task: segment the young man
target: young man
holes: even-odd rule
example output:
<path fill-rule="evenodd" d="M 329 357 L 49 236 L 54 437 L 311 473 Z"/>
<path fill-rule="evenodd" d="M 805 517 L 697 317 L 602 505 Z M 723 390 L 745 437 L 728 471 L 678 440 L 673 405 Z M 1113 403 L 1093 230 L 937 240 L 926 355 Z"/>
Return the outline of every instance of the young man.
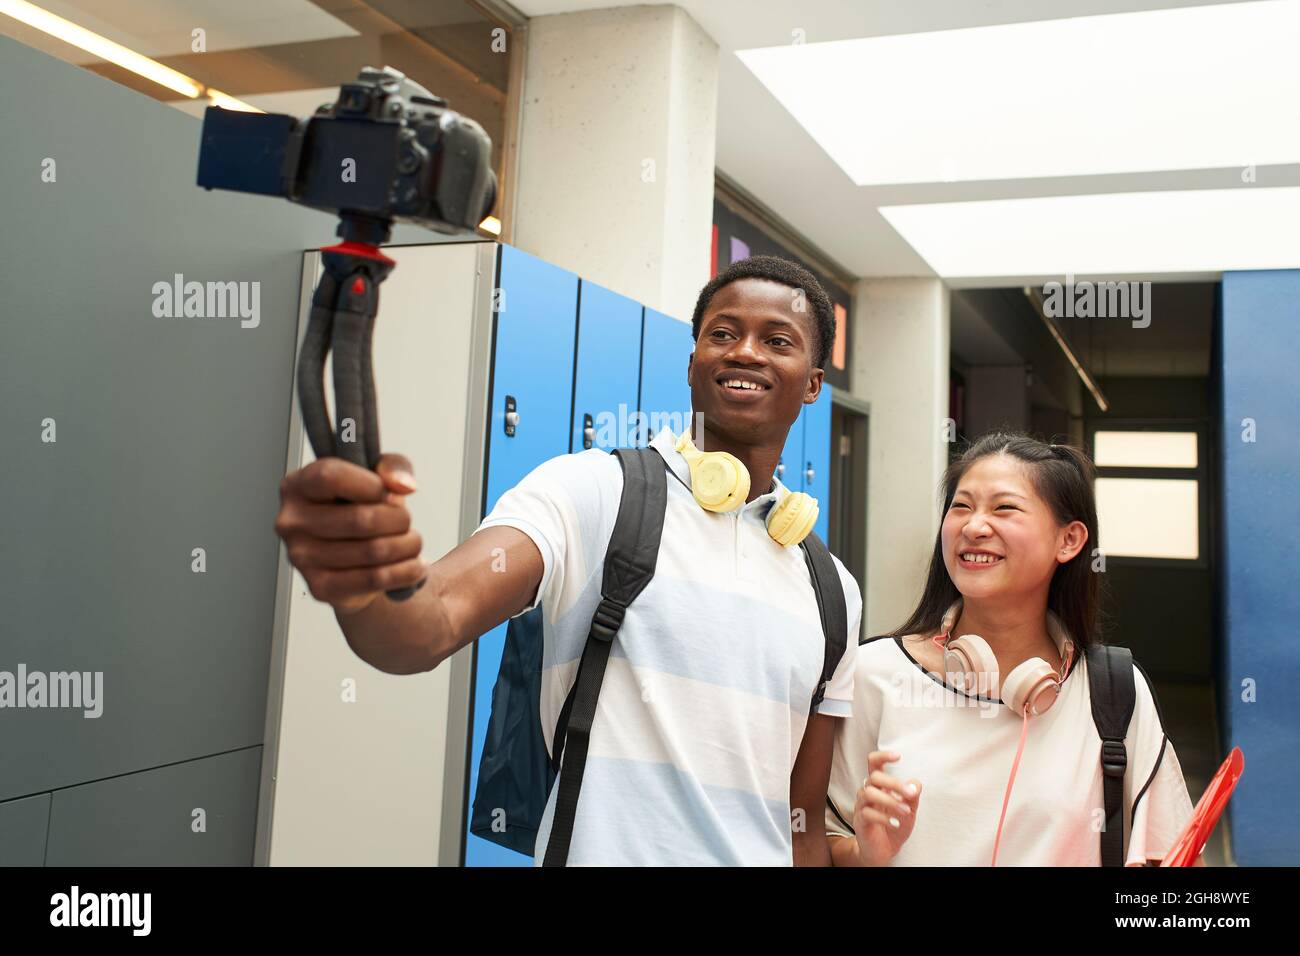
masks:
<path fill-rule="evenodd" d="M 788 433 L 804 405 L 817 400 L 835 331 L 831 303 L 811 273 L 775 257 L 754 257 L 734 264 L 702 289 L 692 322 L 696 346 L 685 370 L 692 397 L 691 439 L 700 451 L 728 451 L 746 465 L 752 482 L 745 505 L 729 514 L 705 511 L 690 492 L 691 472 L 671 429 L 663 428 L 650 440 L 669 466 L 667 505 L 655 577 L 626 612 L 603 680 L 568 857 L 569 864 L 646 865 L 830 865 L 822 822 L 837 717 L 849 717 L 862 602 L 857 583 L 837 559 L 850 624 L 844 654 L 814 714 L 809 707 L 822 672 L 825 644 L 815 594 L 801 549 L 780 545 L 766 533 L 765 515 L 788 491 L 773 475 Z M 600 593 L 603 563 L 622 492 L 622 471 L 614 455 L 594 449 L 545 461 L 503 496 L 470 539 L 427 566 L 401 497 L 415 489 L 409 461 L 386 454 L 376 474 L 337 459 L 319 460 L 285 477 L 277 529 L 315 598 L 331 603 L 351 648 L 371 665 L 394 674 L 428 670 L 509 617 L 543 605 L 544 646 L 541 718 L 548 742 L 573 679 Z M 414 584 L 427 575 L 427 583 L 406 603 L 375 599 L 386 589 Z M 537 841 L 539 860 L 546 846 L 555 801 L 554 787 Z"/>

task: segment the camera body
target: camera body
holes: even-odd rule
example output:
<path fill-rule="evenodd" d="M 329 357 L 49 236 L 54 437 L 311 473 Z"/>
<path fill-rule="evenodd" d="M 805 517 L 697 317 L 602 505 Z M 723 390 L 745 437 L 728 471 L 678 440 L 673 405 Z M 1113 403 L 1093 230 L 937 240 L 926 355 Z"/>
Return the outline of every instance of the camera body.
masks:
<path fill-rule="evenodd" d="M 283 114 L 256 114 L 208 107 L 203 122 L 198 174 L 198 186 L 283 197 L 306 206 L 339 214 L 347 225 L 370 224 L 347 239 L 386 242 L 392 220 L 408 222 L 451 235 L 473 230 L 491 210 L 496 200 L 496 178 L 491 166 L 491 140 L 477 122 L 450 109 L 446 102 L 392 68 L 364 68 L 355 82 L 342 84 L 336 102 L 324 105 L 305 121 Z"/>

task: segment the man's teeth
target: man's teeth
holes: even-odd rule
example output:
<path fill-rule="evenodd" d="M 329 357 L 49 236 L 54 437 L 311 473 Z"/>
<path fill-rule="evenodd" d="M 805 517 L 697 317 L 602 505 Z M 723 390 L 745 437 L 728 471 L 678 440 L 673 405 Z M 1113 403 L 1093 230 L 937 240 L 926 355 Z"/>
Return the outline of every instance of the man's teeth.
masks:
<path fill-rule="evenodd" d="M 962 560 L 975 563 L 992 563 L 1001 559 L 1000 556 L 984 553 L 963 553 L 961 556 Z"/>
<path fill-rule="evenodd" d="M 736 380 L 722 382 L 724 386 L 730 388 L 740 388 L 754 390 L 766 390 L 767 386 L 760 385 L 756 383 Z"/>

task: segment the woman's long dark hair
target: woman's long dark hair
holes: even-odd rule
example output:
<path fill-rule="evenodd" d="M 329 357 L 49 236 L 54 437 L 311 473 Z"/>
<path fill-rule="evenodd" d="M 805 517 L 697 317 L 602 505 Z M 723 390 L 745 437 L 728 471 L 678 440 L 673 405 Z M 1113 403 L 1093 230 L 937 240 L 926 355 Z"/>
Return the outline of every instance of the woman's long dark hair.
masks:
<path fill-rule="evenodd" d="M 1080 650 L 1100 641 L 1099 578 L 1091 569 L 1091 556 L 1097 545 L 1097 521 L 1094 488 L 1095 469 L 1087 455 L 1069 445 L 1045 443 L 1023 434 L 994 432 L 980 438 L 949 466 L 944 477 L 941 522 L 950 507 L 960 480 L 974 462 L 991 455 L 1006 454 L 1027 464 L 1038 494 L 1049 505 L 1061 525 L 1077 520 L 1087 527 L 1088 539 L 1083 549 L 1069 561 L 1057 567 L 1049 587 L 1047 607 L 1059 617 Z M 961 595 L 948 574 L 942 551 L 942 528 L 936 536 L 922 598 L 906 623 L 888 635 L 894 637 L 937 633 L 944 613 Z"/>

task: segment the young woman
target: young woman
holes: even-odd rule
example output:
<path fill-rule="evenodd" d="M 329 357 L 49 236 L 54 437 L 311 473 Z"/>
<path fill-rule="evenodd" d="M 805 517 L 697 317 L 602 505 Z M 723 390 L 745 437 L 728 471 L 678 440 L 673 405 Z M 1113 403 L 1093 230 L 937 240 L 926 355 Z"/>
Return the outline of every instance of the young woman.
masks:
<path fill-rule="evenodd" d="M 944 511 L 921 601 L 907 622 L 895 632 L 863 642 L 857 655 L 852 716 L 837 731 L 825 823 L 835 865 L 1100 866 L 1100 837 L 1105 818 L 1099 735 L 1093 722 L 1084 650 L 1097 640 L 1098 573 L 1093 570 L 1097 534 L 1092 465 L 1085 455 L 1068 446 L 1050 445 L 1019 435 L 992 434 L 977 441 L 949 470 L 944 483 Z M 1125 864 L 1138 865 L 1161 858 L 1192 814 L 1192 807 L 1173 746 L 1165 735 L 1151 685 L 1135 667 L 1136 702 L 1125 743 L 1128 763 L 1123 786 Z"/>

